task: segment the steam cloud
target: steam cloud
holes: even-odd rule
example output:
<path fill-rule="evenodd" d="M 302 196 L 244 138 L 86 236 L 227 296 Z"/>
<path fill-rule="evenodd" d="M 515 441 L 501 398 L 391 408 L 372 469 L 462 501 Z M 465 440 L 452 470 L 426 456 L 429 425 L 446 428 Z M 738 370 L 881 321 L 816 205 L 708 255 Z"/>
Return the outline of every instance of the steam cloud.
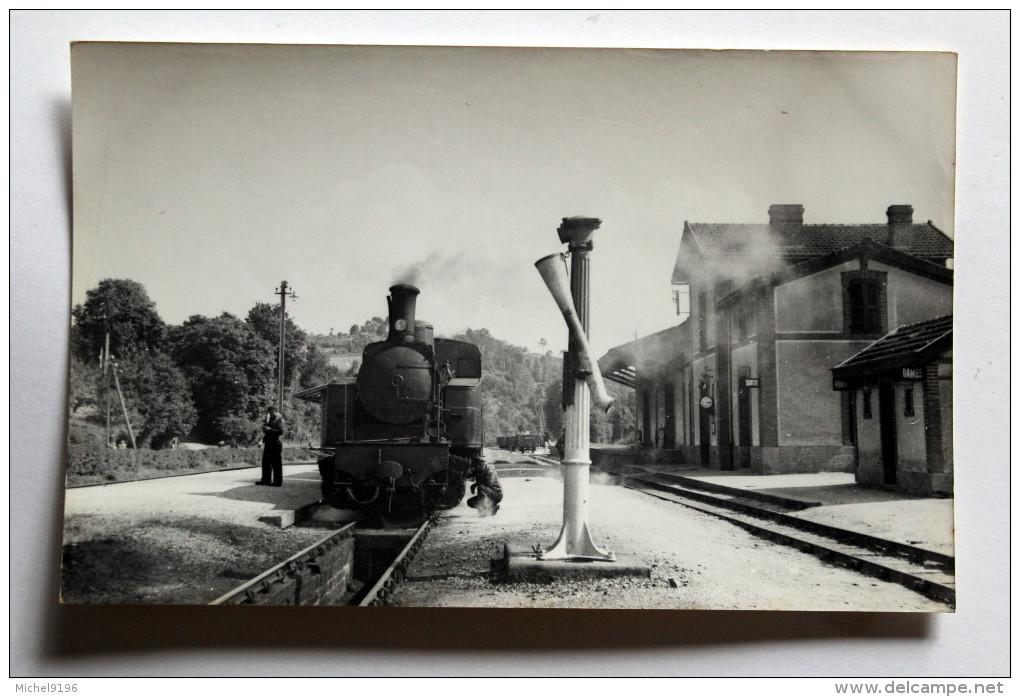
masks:
<path fill-rule="evenodd" d="M 465 252 L 451 253 L 436 251 L 431 253 L 422 260 L 409 265 L 395 274 L 391 284 L 408 284 L 417 286 L 428 285 L 437 285 L 441 282 L 447 284 L 453 279 L 460 277 L 470 271 L 470 266 L 466 258 Z"/>
<path fill-rule="evenodd" d="M 732 282 L 734 290 L 756 277 L 778 271 L 784 264 L 782 255 L 784 240 L 767 228 L 752 227 L 747 230 L 739 246 L 728 253 L 700 259 L 697 273 L 712 285 L 725 281 Z"/>

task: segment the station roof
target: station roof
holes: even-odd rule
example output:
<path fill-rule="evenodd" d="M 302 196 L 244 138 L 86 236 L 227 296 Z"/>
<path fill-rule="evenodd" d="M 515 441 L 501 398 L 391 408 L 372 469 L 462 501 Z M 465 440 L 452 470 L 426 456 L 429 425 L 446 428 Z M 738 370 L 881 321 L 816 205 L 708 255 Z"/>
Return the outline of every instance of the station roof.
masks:
<path fill-rule="evenodd" d="M 952 331 L 953 315 L 948 315 L 909 325 L 901 326 L 832 369 L 834 378 L 838 379 L 871 375 L 902 367 L 917 366 L 931 362 L 941 353 L 952 346 Z"/>
<path fill-rule="evenodd" d="M 740 287 L 719 299 L 719 305 L 725 305 L 739 298 L 743 293 L 752 288 L 779 285 L 800 277 L 806 276 L 855 258 L 866 258 L 886 263 L 947 284 L 952 284 L 954 280 L 954 270 L 929 260 L 923 259 L 877 242 L 869 237 L 856 244 L 819 256 L 752 278 Z"/>
<path fill-rule="evenodd" d="M 891 227 L 887 224 L 819 224 L 773 225 L 766 223 L 698 223 L 685 221 L 683 236 L 672 278 L 674 284 L 687 283 L 696 258 L 711 257 L 715 258 L 768 256 L 792 263 L 828 254 L 859 243 L 869 238 L 883 245 L 891 245 Z M 954 242 L 930 221 L 923 223 L 911 223 L 911 245 L 902 252 L 922 259 L 942 261 L 954 256 Z"/>
<path fill-rule="evenodd" d="M 312 402 L 321 402 L 323 395 L 331 385 L 335 385 L 339 386 L 346 385 L 356 385 L 356 378 L 350 378 L 340 378 L 328 383 L 320 385 L 297 392 L 293 396 L 297 398 Z"/>

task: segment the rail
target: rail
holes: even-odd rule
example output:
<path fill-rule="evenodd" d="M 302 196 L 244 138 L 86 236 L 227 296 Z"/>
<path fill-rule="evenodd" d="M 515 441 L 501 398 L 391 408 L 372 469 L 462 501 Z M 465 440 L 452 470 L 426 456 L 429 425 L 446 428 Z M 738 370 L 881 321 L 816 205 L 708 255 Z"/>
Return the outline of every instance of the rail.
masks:
<path fill-rule="evenodd" d="M 356 522 L 352 522 L 293 555 L 286 560 L 212 601 L 209 605 L 240 604 L 246 604 L 254 601 L 257 593 L 270 591 L 274 584 L 286 582 L 294 573 L 301 570 L 309 558 L 322 548 L 353 536 Z"/>
<path fill-rule="evenodd" d="M 916 548 L 910 548 L 913 554 L 905 554 L 905 546 L 852 531 L 834 528 L 761 508 L 749 502 L 722 499 L 675 484 L 668 484 L 641 476 L 613 473 L 624 487 L 658 498 L 685 506 L 727 521 L 762 539 L 792 547 L 827 562 L 882 580 L 898 584 L 931 599 L 954 606 L 956 601 L 953 558 Z"/>
<path fill-rule="evenodd" d="M 438 516 L 432 516 L 421 525 L 402 550 L 378 580 L 364 595 L 358 606 L 362 607 L 387 605 L 391 594 L 397 585 L 406 577 L 407 569 L 416 557 L 421 546 L 427 537 Z"/>

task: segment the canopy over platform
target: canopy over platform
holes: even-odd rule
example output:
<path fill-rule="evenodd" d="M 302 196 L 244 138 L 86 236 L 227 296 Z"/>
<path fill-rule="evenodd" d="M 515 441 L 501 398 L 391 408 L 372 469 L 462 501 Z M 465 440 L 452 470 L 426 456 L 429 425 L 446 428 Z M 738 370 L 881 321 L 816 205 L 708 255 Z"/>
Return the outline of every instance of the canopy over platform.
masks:
<path fill-rule="evenodd" d="M 356 378 L 342 378 L 334 380 L 329 383 L 324 384 L 294 393 L 294 397 L 308 401 L 317 403 L 321 402 L 326 391 L 332 385 L 350 385 L 352 386 L 356 384 Z"/>
<path fill-rule="evenodd" d="M 659 375 L 671 366 L 678 366 L 683 363 L 685 343 L 689 338 L 687 321 L 679 325 L 613 348 L 604 355 L 598 362 L 599 369 L 604 378 L 632 388 L 636 387 L 639 375 Z"/>

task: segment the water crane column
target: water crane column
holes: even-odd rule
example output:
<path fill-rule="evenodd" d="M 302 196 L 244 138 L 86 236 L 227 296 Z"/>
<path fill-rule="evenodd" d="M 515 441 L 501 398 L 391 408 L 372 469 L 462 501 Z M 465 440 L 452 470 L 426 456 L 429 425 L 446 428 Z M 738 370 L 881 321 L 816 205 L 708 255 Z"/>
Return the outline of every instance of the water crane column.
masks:
<path fill-rule="evenodd" d="M 569 371 L 565 373 L 564 396 L 565 451 L 562 466 L 564 485 L 563 527 L 557 540 L 547 549 L 538 549 L 538 560 L 573 560 L 616 561 L 615 553 L 598 547 L 592 539 L 588 526 L 590 455 L 590 414 L 591 396 L 589 392 L 587 370 L 597 371 L 598 367 L 589 355 L 586 338 L 589 324 L 589 254 L 593 248 L 592 235 L 602 222 L 595 218 L 574 217 L 564 218 L 558 232 L 560 241 L 568 245 L 571 260 L 570 279 L 570 295 L 583 335 L 579 338 L 571 330 L 568 351 Z"/>

